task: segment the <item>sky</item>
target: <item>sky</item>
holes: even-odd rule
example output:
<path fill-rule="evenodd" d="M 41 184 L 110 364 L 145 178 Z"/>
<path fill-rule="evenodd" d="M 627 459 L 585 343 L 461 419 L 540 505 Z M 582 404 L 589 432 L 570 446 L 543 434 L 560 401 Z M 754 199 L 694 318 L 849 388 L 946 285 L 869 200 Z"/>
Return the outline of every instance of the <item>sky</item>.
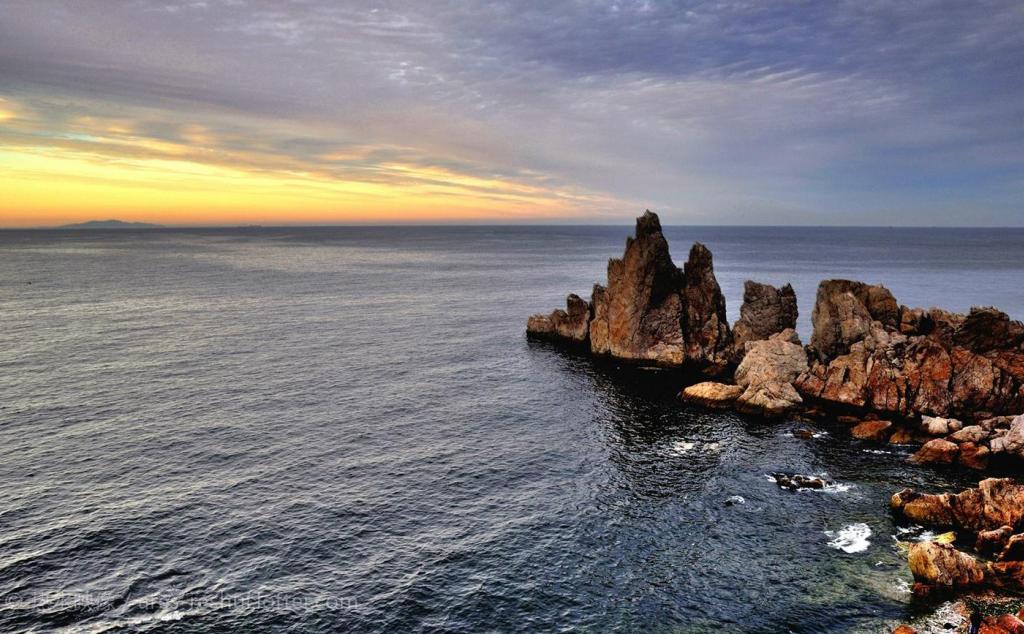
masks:
<path fill-rule="evenodd" d="M 873 0 L 746 1 L 362 0 L 0 0 L 0 227 L 40 226 L 107 218 L 168 224 L 503 223 L 624 223 L 650 207 L 668 224 L 1024 226 L 1024 3 L 1014 0 L 892 2 Z"/>

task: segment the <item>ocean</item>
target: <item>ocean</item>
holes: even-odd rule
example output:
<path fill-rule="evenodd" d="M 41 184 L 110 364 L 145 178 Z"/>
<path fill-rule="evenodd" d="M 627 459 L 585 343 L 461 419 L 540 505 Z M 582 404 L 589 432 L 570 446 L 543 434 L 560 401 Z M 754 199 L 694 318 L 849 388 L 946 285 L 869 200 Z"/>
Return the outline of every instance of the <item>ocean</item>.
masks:
<path fill-rule="evenodd" d="M 840 425 L 823 424 L 809 441 L 791 435 L 802 424 L 700 410 L 675 400 L 683 380 L 677 373 L 597 360 L 524 338 L 526 316 L 563 306 L 568 291 L 588 298 L 593 282 L 604 281 L 607 258 L 620 256 L 630 227 L 479 227 L 364 227 L 0 232 L 0 630 L 44 632 L 460 632 L 497 631 L 878 632 L 929 608 L 910 601 L 910 576 L 895 541 L 903 535 L 888 513 L 888 498 L 904 486 L 941 491 L 975 482 L 978 476 L 909 465 L 907 449 L 851 440 Z M 732 321 L 737 317 L 745 278 L 795 286 L 805 342 L 817 281 L 838 276 L 887 285 L 902 304 L 966 310 L 972 305 L 996 305 L 1018 320 L 1024 316 L 1024 230 L 964 229 L 666 227 L 677 265 L 695 239 L 711 248 Z M 837 484 L 823 491 L 785 492 L 768 478 L 772 472 L 825 475 Z"/>

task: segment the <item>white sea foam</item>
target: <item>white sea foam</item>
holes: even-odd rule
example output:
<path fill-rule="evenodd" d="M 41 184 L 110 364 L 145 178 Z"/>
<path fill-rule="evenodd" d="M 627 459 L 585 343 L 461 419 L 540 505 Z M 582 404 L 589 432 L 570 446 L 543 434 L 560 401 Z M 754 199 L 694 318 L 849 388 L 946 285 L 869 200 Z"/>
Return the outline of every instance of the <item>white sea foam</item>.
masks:
<path fill-rule="evenodd" d="M 869 526 L 864 523 L 859 523 L 850 525 L 844 527 L 838 531 L 824 531 L 825 535 L 832 539 L 827 543 L 831 547 L 847 553 L 855 553 L 865 551 L 870 545 L 869 538 L 872 532 Z"/>
<path fill-rule="evenodd" d="M 913 525 L 906 527 L 896 527 L 897 535 L 892 536 L 895 541 L 918 541 L 916 542 L 932 541 L 936 539 L 938 534 L 919 525 Z"/>
<path fill-rule="evenodd" d="M 673 443 L 670 449 L 672 453 L 679 455 L 685 454 L 691 450 L 695 447 L 695 443 L 687 441 L 678 441 Z"/>
<path fill-rule="evenodd" d="M 854 485 L 849 483 L 844 483 L 834 482 L 836 483 L 827 484 L 824 489 L 820 490 L 827 493 L 844 493 L 849 491 L 854 488 Z"/>

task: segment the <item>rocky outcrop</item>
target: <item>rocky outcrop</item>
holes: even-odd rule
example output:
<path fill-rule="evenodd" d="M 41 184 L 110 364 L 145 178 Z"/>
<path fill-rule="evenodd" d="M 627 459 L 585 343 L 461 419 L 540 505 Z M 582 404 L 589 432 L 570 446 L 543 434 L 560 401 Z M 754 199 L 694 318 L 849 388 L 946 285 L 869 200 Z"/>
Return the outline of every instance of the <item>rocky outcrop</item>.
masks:
<path fill-rule="evenodd" d="M 777 417 L 803 402 L 791 382 L 807 369 L 806 353 L 793 329 L 787 329 L 764 340 L 746 343 L 746 353 L 734 376 L 737 384 L 744 390 L 736 402 L 737 409 L 744 412 Z"/>
<path fill-rule="evenodd" d="M 595 318 L 593 328 L 607 331 L 607 338 L 597 346 L 592 345 L 592 351 L 623 359 L 654 362 L 663 365 L 681 365 L 686 358 L 685 347 L 681 325 L 684 313 L 683 300 L 680 290 L 683 284 L 682 273 L 673 262 L 657 216 L 649 211 L 637 219 L 634 237 L 627 238 L 625 252 L 622 258 L 609 260 L 607 271 L 608 279 L 600 304 L 596 302 Z"/>
<path fill-rule="evenodd" d="M 990 308 L 975 308 L 966 316 L 933 309 L 928 311 L 899 307 L 888 289 L 845 280 L 830 280 L 820 283 L 812 316 L 814 330 L 810 344 L 816 362 L 794 384 L 803 396 L 823 402 L 906 417 L 924 415 L 967 418 L 1024 412 L 1024 325 L 1010 320 L 1005 314 Z"/>
<path fill-rule="evenodd" d="M 695 243 L 692 247 L 683 271 L 683 307 L 682 332 L 685 343 L 686 360 L 717 373 L 725 370 L 732 348 L 731 332 L 727 320 L 725 298 L 715 277 L 711 252 L 703 244 Z"/>
<path fill-rule="evenodd" d="M 981 481 L 977 488 L 966 490 L 958 494 L 945 493 L 936 495 L 920 494 L 906 488 L 891 498 L 891 507 L 897 515 L 912 522 L 942 528 L 965 529 L 975 533 L 1009 526 L 1015 533 L 1024 530 L 1024 485 L 1020 485 L 1009 479 L 990 478 Z"/>
<path fill-rule="evenodd" d="M 982 480 L 976 489 L 968 489 L 958 494 L 922 495 L 906 489 L 892 496 L 891 506 L 898 517 L 928 526 L 947 528 L 976 535 L 973 543 L 978 557 L 959 550 L 951 543 L 924 542 L 910 545 L 908 562 L 917 584 L 924 587 L 923 591 L 915 585 L 915 593 L 925 593 L 928 588 L 941 587 L 957 589 L 984 586 L 1008 589 L 1018 592 L 1024 590 L 1024 511 L 1024 488 L 1010 479 L 993 479 Z M 991 558 L 987 562 L 978 556 Z"/>
<path fill-rule="evenodd" d="M 557 311 L 549 316 L 533 316 L 528 322 L 527 334 L 575 342 L 588 341 L 592 353 L 627 360 L 669 366 L 693 365 L 714 374 L 726 369 L 732 349 L 731 331 L 726 319 L 725 300 L 714 274 L 712 256 L 705 246 L 695 243 L 682 270 L 674 264 L 657 215 L 648 211 L 637 219 L 634 237 L 627 238 L 624 257 L 609 260 L 607 286 L 595 285 L 587 313 L 588 324 L 585 334 L 575 319 L 571 306 L 564 316 Z"/>
<path fill-rule="evenodd" d="M 582 344 L 588 341 L 590 317 L 590 307 L 588 303 L 575 294 L 570 294 L 567 298 L 567 310 L 557 309 L 549 315 L 533 315 L 528 319 L 527 332 L 532 335 L 544 338 L 559 339 L 578 344 Z"/>
<path fill-rule="evenodd" d="M 890 292 L 882 286 L 875 286 L 848 280 L 826 280 L 819 284 L 815 305 L 812 311 L 813 332 L 810 344 L 818 353 L 820 360 L 826 361 L 849 352 L 851 345 L 863 339 L 871 332 L 873 322 L 878 322 L 884 327 L 896 329 L 899 325 L 899 306 Z"/>
<path fill-rule="evenodd" d="M 737 399 L 744 391 L 743 387 L 714 382 L 702 382 L 684 388 L 680 395 L 682 401 L 714 409 L 724 409 L 731 408 Z"/>
<path fill-rule="evenodd" d="M 1012 417 L 1003 416 L 986 419 L 974 425 L 963 427 L 959 420 L 941 418 L 923 417 L 921 425 L 921 433 L 946 436 L 929 441 L 912 457 L 913 461 L 921 464 L 934 463 L 951 464 L 955 462 L 970 469 L 986 470 L 992 461 L 1017 462 L 1024 460 L 1024 416 Z"/>
<path fill-rule="evenodd" d="M 981 584 L 985 577 L 985 567 L 973 557 L 958 550 L 950 544 L 931 542 L 921 542 L 910 545 L 908 556 L 908 564 L 916 582 L 935 586 L 958 587 L 967 587 Z"/>
<path fill-rule="evenodd" d="M 798 354 L 799 340 L 786 342 L 779 334 L 792 331 L 798 313 L 793 288 L 746 282 L 740 316 L 732 330 L 726 321 L 725 299 L 716 279 L 710 250 L 696 242 L 682 270 L 673 263 L 658 217 L 649 211 L 637 219 L 634 237 L 627 238 L 624 256 L 609 261 L 607 285 L 594 285 L 590 303 L 572 294 L 565 309 L 529 318 L 527 334 L 587 346 L 594 355 L 672 367 L 689 366 L 717 377 L 736 367 L 735 383 L 744 389 L 734 403 L 739 410 L 775 416 L 806 404 L 806 410 L 864 417 L 869 413 L 896 423 L 890 435 L 902 443 L 931 435 L 956 445 L 955 461 L 972 468 L 983 468 L 1008 456 L 1024 458 L 1024 423 L 1012 430 L 1009 424 L 953 438 L 961 426 L 976 427 L 995 416 L 1024 413 L 1024 325 L 993 308 L 974 308 L 967 315 L 901 306 L 886 287 L 848 280 L 825 280 L 819 285 L 812 315 L 813 333 L 806 353 Z M 761 375 L 782 372 L 771 359 L 782 354 L 800 373 L 766 379 Z M 924 463 L 933 455 L 941 461 L 954 453 L 937 444 L 944 451 L 921 454 L 916 458 Z M 925 416 L 920 431 L 911 422 Z M 867 434 L 881 437 L 889 432 Z"/>
<path fill-rule="evenodd" d="M 744 294 L 739 317 L 732 329 L 734 344 L 732 358 L 737 365 L 743 358 L 746 343 L 766 339 L 772 335 L 787 329 L 795 329 L 798 316 L 796 295 L 791 285 L 787 284 L 779 290 L 770 285 L 747 280 L 744 286 Z"/>

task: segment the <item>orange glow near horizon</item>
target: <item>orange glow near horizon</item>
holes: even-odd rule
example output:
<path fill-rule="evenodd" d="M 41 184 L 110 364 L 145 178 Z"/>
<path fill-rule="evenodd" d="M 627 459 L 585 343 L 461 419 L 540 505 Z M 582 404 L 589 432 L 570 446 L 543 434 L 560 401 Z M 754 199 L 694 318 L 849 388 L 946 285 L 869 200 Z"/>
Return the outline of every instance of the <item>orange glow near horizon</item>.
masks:
<path fill-rule="evenodd" d="M 175 225 L 389 223 L 532 220 L 571 218 L 592 211 L 602 198 L 549 185 L 549 180 L 530 174 L 518 179 L 472 173 L 401 158 L 403 148 L 344 146 L 327 154 L 299 156 L 274 151 L 272 146 L 241 134 L 242 144 L 196 123 L 179 124 L 176 138 L 155 138 L 139 132 L 141 125 L 130 117 L 78 116 L 67 118 L 57 130 L 35 118 L 31 110 L 8 99 L 0 103 L 0 227 L 38 227 L 107 219 Z M 391 151 L 374 160 L 374 152 Z"/>
<path fill-rule="evenodd" d="M 135 158 L 110 158 L 77 151 L 51 147 L 0 148 L 1 183 L 4 195 L 0 205 L 0 224 L 11 227 L 44 226 L 107 218 L 182 225 L 265 223 L 426 222 L 526 216 L 534 218 L 573 216 L 572 204 L 529 186 L 450 173 L 432 168 L 398 165 L 385 166 L 397 182 L 387 183 L 337 180 L 314 174 L 293 172 L 267 173 L 173 159 Z"/>

